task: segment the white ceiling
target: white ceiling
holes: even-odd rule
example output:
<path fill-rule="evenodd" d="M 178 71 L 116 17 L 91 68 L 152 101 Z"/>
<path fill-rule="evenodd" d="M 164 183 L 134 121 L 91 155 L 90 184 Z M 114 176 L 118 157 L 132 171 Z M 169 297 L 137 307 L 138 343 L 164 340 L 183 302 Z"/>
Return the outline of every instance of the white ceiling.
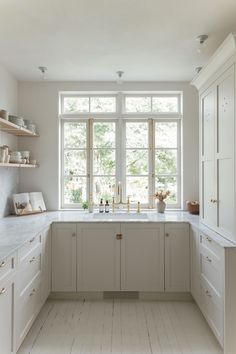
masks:
<path fill-rule="evenodd" d="M 230 32 L 236 32 L 236 0 L 95 0 L 0 0 L 0 61 L 20 80 L 41 80 L 40 73 L 37 67 L 41 65 L 48 68 L 47 80 L 78 81 L 106 81 L 115 80 L 117 70 L 125 71 L 124 79 L 128 81 L 189 81 L 195 74 L 195 68 L 204 64 L 207 59 Z M 194 37 L 205 33 L 209 35 L 208 45 L 204 54 L 200 55 L 196 52 L 197 44 Z"/>

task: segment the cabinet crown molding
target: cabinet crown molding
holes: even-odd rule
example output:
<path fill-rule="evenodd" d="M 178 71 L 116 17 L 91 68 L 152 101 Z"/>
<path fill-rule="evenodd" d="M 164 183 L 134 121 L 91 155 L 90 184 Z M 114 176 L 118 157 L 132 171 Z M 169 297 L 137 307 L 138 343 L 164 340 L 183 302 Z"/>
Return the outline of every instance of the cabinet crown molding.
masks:
<path fill-rule="evenodd" d="M 236 53 L 236 34 L 230 33 L 223 42 L 220 46 L 211 57 L 207 63 L 201 70 L 193 79 L 190 84 L 193 85 L 199 90 L 206 81 L 225 63 L 230 57 Z"/>

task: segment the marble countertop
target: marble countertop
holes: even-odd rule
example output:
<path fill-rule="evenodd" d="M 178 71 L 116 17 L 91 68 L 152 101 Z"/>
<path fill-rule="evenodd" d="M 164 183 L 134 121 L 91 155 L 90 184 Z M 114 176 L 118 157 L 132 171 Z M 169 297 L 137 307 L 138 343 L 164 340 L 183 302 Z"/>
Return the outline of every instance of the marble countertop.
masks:
<path fill-rule="evenodd" d="M 0 219 L 0 261 L 5 259 L 13 253 L 32 237 L 46 229 L 54 222 L 95 222 L 99 223 L 108 222 L 140 222 L 144 223 L 149 222 L 187 222 L 203 231 L 203 232 L 207 230 L 208 234 L 213 238 L 223 247 L 236 247 L 230 242 L 226 240 L 219 235 L 212 231 L 211 231 L 199 222 L 199 217 L 182 211 L 167 211 L 163 214 L 159 214 L 155 211 L 148 211 L 147 213 L 146 220 L 141 214 L 137 220 L 137 213 L 130 213 L 129 219 L 125 218 L 124 213 L 116 213 L 103 216 L 97 215 L 99 213 L 93 213 L 74 211 L 52 211 L 50 212 L 46 212 L 42 214 L 31 215 L 22 217 L 12 216 Z"/>

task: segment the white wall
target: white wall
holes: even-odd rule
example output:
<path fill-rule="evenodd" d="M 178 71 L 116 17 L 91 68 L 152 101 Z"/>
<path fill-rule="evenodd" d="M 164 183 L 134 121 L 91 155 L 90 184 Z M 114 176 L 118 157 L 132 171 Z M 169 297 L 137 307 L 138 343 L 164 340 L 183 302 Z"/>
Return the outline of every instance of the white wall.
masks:
<path fill-rule="evenodd" d="M 17 169 L 9 168 L 2 168 L 1 166 L 0 173 L 0 218 L 9 214 L 12 202 L 11 203 L 11 198 L 12 194 L 17 192 L 17 188 L 18 178 L 19 174 Z M 0 65 L 0 109 L 5 109 L 11 114 L 17 114 L 17 81 L 4 67 Z M 0 146 L 7 145 L 14 151 L 17 147 L 17 138 L 14 136 L 0 131 Z"/>
<path fill-rule="evenodd" d="M 145 82 L 140 83 L 136 82 L 124 83 L 121 87 L 117 87 L 117 83 L 107 82 L 82 82 L 78 83 L 74 82 L 67 83 L 63 82 L 19 82 L 19 114 L 24 117 L 33 120 L 38 126 L 40 134 L 40 138 L 28 138 L 20 139 L 19 144 L 21 150 L 28 149 L 32 152 L 32 156 L 40 162 L 40 168 L 28 171 L 20 170 L 20 191 L 43 191 L 47 207 L 52 210 L 59 208 L 59 173 L 58 158 L 59 154 L 58 147 L 58 93 L 61 91 L 116 91 L 119 89 L 123 91 L 147 91 L 151 90 L 162 91 L 171 91 L 176 90 L 183 91 L 184 102 L 183 107 L 184 120 L 183 129 L 183 165 L 184 169 L 183 182 L 183 195 L 184 205 L 186 200 L 198 200 L 198 110 L 198 94 L 196 89 L 188 84 L 183 82 L 175 83 L 167 82 L 163 83 L 159 82 Z"/>

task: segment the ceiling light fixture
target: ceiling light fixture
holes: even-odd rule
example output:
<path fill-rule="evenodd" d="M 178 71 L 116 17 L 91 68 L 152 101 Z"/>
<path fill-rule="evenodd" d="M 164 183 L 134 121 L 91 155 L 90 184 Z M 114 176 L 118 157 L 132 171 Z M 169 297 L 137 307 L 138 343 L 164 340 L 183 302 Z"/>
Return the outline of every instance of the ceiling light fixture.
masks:
<path fill-rule="evenodd" d="M 123 84 L 122 75 L 123 77 L 124 72 L 119 70 L 120 71 L 117 71 L 118 78 L 116 82 L 118 82 L 116 83 L 120 85 Z"/>
<path fill-rule="evenodd" d="M 204 35 L 198 35 L 200 36 L 196 37 L 196 41 L 198 41 L 198 45 L 197 52 L 200 54 L 202 54 L 204 50 L 204 49 L 206 46 L 206 42 L 208 38 L 208 35 L 206 34 L 202 34 Z"/>
<path fill-rule="evenodd" d="M 39 66 L 38 68 L 40 71 L 42 75 L 42 80 L 45 80 L 46 70 L 47 72 L 47 67 L 43 66 Z"/>
<path fill-rule="evenodd" d="M 202 67 L 200 66 L 198 67 L 196 67 L 195 70 L 197 73 L 198 74 L 202 69 Z"/>

